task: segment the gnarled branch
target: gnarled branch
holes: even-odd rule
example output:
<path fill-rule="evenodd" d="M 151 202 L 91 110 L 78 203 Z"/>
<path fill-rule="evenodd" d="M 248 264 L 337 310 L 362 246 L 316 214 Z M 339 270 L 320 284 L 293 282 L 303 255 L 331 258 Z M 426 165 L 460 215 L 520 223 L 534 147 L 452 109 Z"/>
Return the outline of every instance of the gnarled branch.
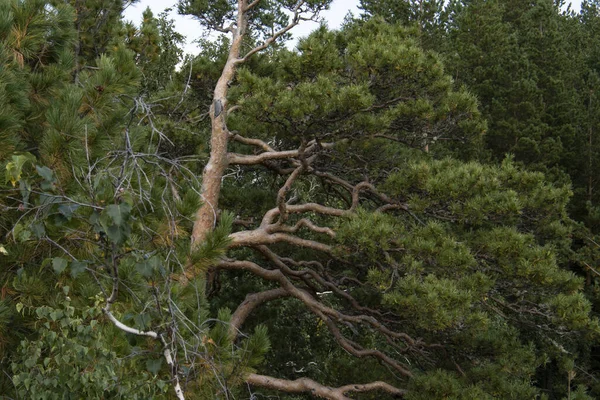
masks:
<path fill-rule="evenodd" d="M 392 386 L 384 382 L 378 381 L 366 384 L 358 384 L 346 385 L 338 388 L 334 388 L 326 386 L 307 378 L 301 378 L 293 381 L 270 377 L 265 375 L 249 374 L 246 379 L 246 382 L 252 385 L 285 392 L 290 393 L 301 393 L 308 392 L 315 396 L 331 400 L 352 400 L 345 394 L 349 392 L 365 392 L 378 390 L 386 392 L 396 397 L 401 397 L 407 392 Z"/>

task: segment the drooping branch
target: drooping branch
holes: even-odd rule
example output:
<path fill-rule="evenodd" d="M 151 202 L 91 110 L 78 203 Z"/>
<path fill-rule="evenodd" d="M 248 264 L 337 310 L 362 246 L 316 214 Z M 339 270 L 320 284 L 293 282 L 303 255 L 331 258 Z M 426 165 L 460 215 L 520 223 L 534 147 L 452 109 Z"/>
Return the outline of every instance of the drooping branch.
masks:
<path fill-rule="evenodd" d="M 348 322 L 361 323 L 365 323 L 371 326 L 387 336 L 402 340 L 406 342 L 410 345 L 415 345 L 417 342 L 405 333 L 394 332 L 382 324 L 375 318 L 370 316 L 362 315 L 353 316 L 344 314 L 331 308 L 322 306 L 324 307 L 319 307 L 325 314 L 333 317 L 337 320 L 342 320 Z M 291 272 L 279 256 L 265 246 L 260 246 L 258 249 L 274 264 L 281 270 Z"/>
<path fill-rule="evenodd" d="M 373 315 L 382 316 L 381 312 L 361 305 L 347 290 L 340 289 L 337 284 L 333 283 L 330 279 L 326 279 L 327 275 L 322 264 L 313 260 L 312 262 L 302 261 L 298 262 L 290 258 L 284 258 L 277 255 L 266 247 L 261 249 L 261 251 L 271 253 L 273 258 L 281 260 L 277 265 L 287 276 L 295 276 L 303 278 L 307 276 L 321 287 L 321 290 L 329 290 L 339 296 L 348 301 L 350 304 L 356 311 Z M 318 272 L 312 269 L 293 270 L 285 265 L 288 264 L 298 267 L 302 267 L 304 265 L 317 265 L 320 271 Z"/>
<path fill-rule="evenodd" d="M 353 322 L 369 322 L 359 317 L 347 316 L 338 311 L 326 306 L 316 299 L 309 293 L 297 287 L 279 270 L 268 270 L 251 261 L 231 260 L 223 260 L 218 263 L 218 268 L 237 270 L 245 270 L 253 273 L 256 275 L 268 280 L 278 282 L 283 289 L 299 300 L 312 312 L 325 322 L 336 340 L 346 351 L 358 357 L 374 357 L 385 363 L 404 376 L 409 377 L 414 376 L 405 366 L 378 350 L 367 349 L 365 350 L 345 339 L 333 321 L 333 319 L 342 321 Z M 408 338 L 408 335 L 397 333 Z M 410 342 L 416 343 L 411 337 Z"/>
<path fill-rule="evenodd" d="M 253 374 L 249 374 L 246 379 L 246 382 L 252 385 L 285 392 L 288 393 L 301 393 L 308 392 L 315 396 L 331 400 L 352 400 L 345 394 L 349 392 L 356 392 L 383 391 L 396 397 L 403 397 L 407 391 L 396 388 L 384 382 L 378 381 L 366 384 L 357 384 L 347 385 L 337 388 L 333 388 L 326 386 L 307 378 L 301 378 L 293 381 L 289 380 L 275 378 L 263 375 Z"/>

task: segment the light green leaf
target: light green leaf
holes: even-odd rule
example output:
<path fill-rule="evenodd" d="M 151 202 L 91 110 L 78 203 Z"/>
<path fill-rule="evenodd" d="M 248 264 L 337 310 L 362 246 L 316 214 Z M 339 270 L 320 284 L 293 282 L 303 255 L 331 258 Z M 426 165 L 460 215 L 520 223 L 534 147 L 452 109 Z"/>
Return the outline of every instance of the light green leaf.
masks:
<path fill-rule="evenodd" d="M 45 234 L 45 227 L 43 223 L 41 222 L 36 222 L 31 224 L 30 228 L 31 232 L 35 235 L 35 237 L 39 239 L 43 237 Z"/>
<path fill-rule="evenodd" d="M 112 225 L 106 228 L 106 234 L 111 241 L 117 243 L 123 242 L 124 236 L 122 229 L 116 225 Z"/>
<path fill-rule="evenodd" d="M 10 181 L 13 187 L 15 187 L 17 182 L 21 179 L 22 169 L 26 162 L 34 162 L 35 158 L 32 154 L 28 153 L 17 155 L 13 155 L 11 162 L 7 163 L 5 176 L 6 178 L 6 182 Z"/>
<path fill-rule="evenodd" d="M 71 220 L 73 214 L 80 206 L 76 204 L 64 204 L 60 206 L 59 205 L 58 211 L 69 220 Z"/>

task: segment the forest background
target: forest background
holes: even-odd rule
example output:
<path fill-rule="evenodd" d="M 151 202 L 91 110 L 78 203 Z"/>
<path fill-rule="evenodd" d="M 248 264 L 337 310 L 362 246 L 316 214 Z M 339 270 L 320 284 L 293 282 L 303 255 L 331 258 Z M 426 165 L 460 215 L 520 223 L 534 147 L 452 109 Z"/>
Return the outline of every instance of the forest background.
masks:
<path fill-rule="evenodd" d="M 181 0 L 176 11 L 192 17 L 212 38 L 199 40 L 199 54 L 183 57 L 183 40 L 167 13 L 144 12 L 140 26 L 124 21 L 123 11 L 132 2 L 120 0 L 8 0 L 0 5 L 0 162 L 6 178 L 0 181 L 0 394 L 6 399 L 113 398 L 242 399 L 275 398 L 380 399 L 591 399 L 600 397 L 600 194 L 600 1 L 583 1 L 577 13 L 561 1 L 479 0 L 360 0 L 361 14 L 334 31 L 322 26 L 291 49 L 284 44 L 294 26 L 319 18 L 331 0 Z"/>

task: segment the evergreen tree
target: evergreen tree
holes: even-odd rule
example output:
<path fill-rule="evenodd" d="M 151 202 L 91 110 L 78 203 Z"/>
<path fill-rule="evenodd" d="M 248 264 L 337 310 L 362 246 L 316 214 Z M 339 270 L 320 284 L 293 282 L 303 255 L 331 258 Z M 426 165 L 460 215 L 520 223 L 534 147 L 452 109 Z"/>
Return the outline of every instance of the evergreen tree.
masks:
<path fill-rule="evenodd" d="M 34 0 L 1 3 L 0 14 L 3 18 L 1 49 L 4 77 L 15 78 L 15 82 L 2 81 L 1 109 L 14 112 L 1 117 L 12 147 L 3 148 L 2 168 L 6 171 L 6 180 L 1 182 L 0 221 L 3 299 L 0 304 L 0 331 L 3 373 L 0 383 L 0 392 L 12 397 L 39 398 L 167 398 L 170 392 L 183 399 L 181 384 L 184 377 L 195 381 L 198 398 L 211 399 L 225 387 L 235 386 L 268 348 L 265 329 L 257 328 L 255 336 L 233 344 L 225 326 L 230 315 L 225 309 L 218 312 L 218 323 L 209 324 L 201 280 L 192 282 L 183 289 L 172 289 L 175 284 L 170 277 L 189 257 L 190 217 L 199 205 L 195 175 L 184 160 L 163 158 L 158 148 L 166 138 L 153 122 L 152 106 L 140 95 L 142 78 L 136 60 L 149 71 L 146 46 L 135 54 L 119 43 L 93 61 L 93 69 L 76 66 L 77 44 L 74 11 L 69 5 Z M 208 243 L 193 255 L 197 263 L 208 262 L 221 253 L 230 224 L 222 217 L 222 229 L 211 234 Z M 167 76 L 176 62 L 176 49 L 164 47 L 164 62 L 156 71 Z M 184 319 L 189 329 L 173 328 Z M 170 24 L 163 19 L 164 32 L 168 32 Z"/>
<path fill-rule="evenodd" d="M 581 51 L 584 56 L 581 67 L 582 82 L 580 88 L 582 111 L 582 118 L 580 126 L 579 154 L 581 161 L 579 175 L 572 177 L 579 193 L 579 203 L 575 209 L 580 211 L 579 217 L 595 232 L 600 231 L 600 212 L 598 206 L 598 197 L 596 189 L 598 182 L 598 168 L 600 149 L 600 142 L 598 138 L 598 112 L 599 102 L 598 93 L 600 83 L 599 68 L 600 52 L 597 46 L 597 39 L 600 34 L 600 5 L 595 1 L 584 1 L 581 7 L 581 29 L 583 29 Z"/>
<path fill-rule="evenodd" d="M 164 15 L 157 20 L 147 11 L 139 31 L 121 22 L 122 3 L 98 4 L 18 0 L 0 4 L 1 61 L 0 124 L 8 141 L 0 162 L 7 178 L 0 185 L 0 262 L 3 268 L 0 325 L 3 376 L 0 389 L 11 397 L 216 399 L 285 392 L 287 396 L 316 396 L 329 399 L 366 398 L 512 398 L 598 396 L 599 390 L 587 378 L 594 375 L 592 349 L 600 330 L 583 290 L 585 281 L 567 269 L 580 259 L 570 251 L 577 228 L 566 214 L 571 189 L 559 182 L 549 183 L 542 173 L 524 170 L 510 157 L 497 166 L 478 163 L 487 127 L 473 95 L 453 82 L 438 55 L 421 47 L 429 27 L 426 3 L 410 3 L 416 26 L 403 27 L 375 19 L 348 24 L 339 33 L 322 28 L 300 42 L 295 52 L 273 45 L 303 19 L 315 17 L 330 1 L 181 1 L 179 9 L 196 17 L 205 27 L 228 35 L 209 45 L 176 74 L 178 36 Z M 532 49 L 539 39 L 554 57 L 561 45 L 555 7 L 527 5 L 522 16 L 500 1 L 455 3 L 449 33 L 458 37 L 455 52 L 469 57 L 450 60 L 452 73 L 475 84 L 488 77 L 477 90 L 493 92 L 494 80 L 514 68 L 520 81 L 500 93 L 510 106 L 490 126 L 516 138 L 513 150 L 523 163 L 525 150 L 517 146 L 528 138 L 541 149 L 557 133 L 566 144 L 569 136 L 564 114 L 545 109 L 571 99 L 562 84 L 552 81 L 552 72 L 568 78 L 552 59 Z M 92 48 L 79 30 L 98 15 L 108 16 L 97 25 L 101 40 Z M 498 70 L 481 58 L 484 48 L 507 59 Z M 496 44 L 482 23 L 488 21 L 503 34 Z M 551 161 L 537 160 L 540 170 L 561 162 L 562 152 Z M 541 31 L 525 32 L 534 22 L 543 22 Z M 482 100 L 484 115 L 496 112 Z M 517 87 L 532 89 L 517 99 Z M 472 72 L 465 61 L 482 63 Z M 478 28 L 478 39 L 468 31 Z"/>
<path fill-rule="evenodd" d="M 444 7 L 444 1 L 438 0 L 403 0 L 399 1 L 389 0 L 360 0 L 359 7 L 364 11 L 363 18 L 366 19 L 376 16 L 385 20 L 390 23 L 398 23 L 404 25 L 413 25 L 417 27 L 422 46 L 427 49 L 439 50 L 443 43 L 447 21 L 447 17 Z"/>

